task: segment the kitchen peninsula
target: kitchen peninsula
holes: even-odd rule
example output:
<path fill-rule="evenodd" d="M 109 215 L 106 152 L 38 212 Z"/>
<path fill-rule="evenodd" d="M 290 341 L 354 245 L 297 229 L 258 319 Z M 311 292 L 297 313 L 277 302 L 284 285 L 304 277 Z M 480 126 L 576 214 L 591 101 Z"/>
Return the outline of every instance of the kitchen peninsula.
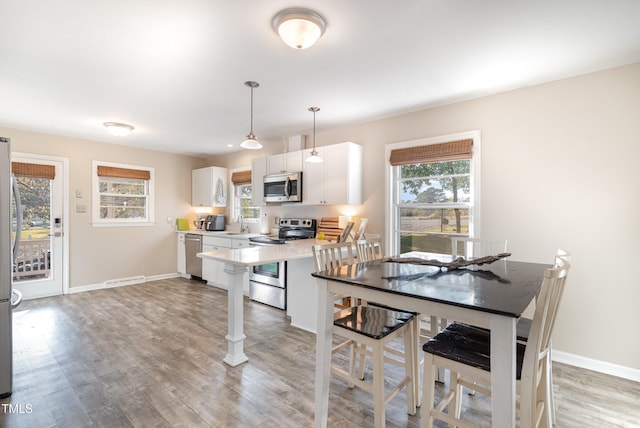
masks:
<path fill-rule="evenodd" d="M 313 271 L 312 246 L 318 244 L 327 243 L 327 241 L 312 239 L 290 241 L 282 245 L 258 246 L 234 249 L 222 249 L 215 251 L 199 253 L 198 257 L 224 262 L 224 270 L 229 277 L 228 298 L 228 333 L 226 337 L 228 344 L 228 351 L 223 361 L 231 366 L 236 366 L 248 361 L 248 357 L 244 354 L 243 344 L 245 337 L 243 327 L 243 289 L 248 281 L 248 267 L 274 262 L 287 261 L 291 275 L 287 298 L 288 304 L 287 312 L 291 319 L 292 325 L 314 332 L 317 318 L 317 306 L 314 299 L 308 298 L 317 294 L 313 286 L 316 280 L 310 276 Z"/>

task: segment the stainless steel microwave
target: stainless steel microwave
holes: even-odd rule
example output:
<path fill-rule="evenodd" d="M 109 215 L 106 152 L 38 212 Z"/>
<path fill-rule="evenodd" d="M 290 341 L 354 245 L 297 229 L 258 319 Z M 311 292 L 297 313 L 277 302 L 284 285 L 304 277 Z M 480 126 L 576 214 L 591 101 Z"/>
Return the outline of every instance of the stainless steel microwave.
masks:
<path fill-rule="evenodd" d="M 302 171 L 298 172 L 288 172 L 276 174 L 264 175 L 264 202 L 302 202 Z"/>

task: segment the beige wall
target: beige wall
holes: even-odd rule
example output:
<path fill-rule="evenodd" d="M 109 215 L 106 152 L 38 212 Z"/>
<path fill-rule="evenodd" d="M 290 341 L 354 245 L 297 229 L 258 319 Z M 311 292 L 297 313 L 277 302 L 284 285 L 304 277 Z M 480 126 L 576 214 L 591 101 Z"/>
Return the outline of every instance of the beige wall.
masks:
<path fill-rule="evenodd" d="M 0 128 L 0 135 L 11 138 L 12 151 L 26 153 L 69 158 L 69 256 L 70 260 L 69 287 L 97 285 L 107 280 L 126 278 L 140 275 L 149 276 L 175 274 L 177 270 L 177 249 L 174 223 L 168 224 L 167 218 L 191 216 L 191 170 L 204 165 L 202 159 L 146 150 L 132 149 L 124 145 L 107 144 L 9 129 Z M 155 167 L 155 227 L 108 227 L 96 228 L 91 226 L 91 207 L 92 160 Z M 76 213 L 76 203 L 87 205 L 87 213 Z M 75 193 L 78 189 L 84 194 L 82 199 L 76 199 Z"/>
<path fill-rule="evenodd" d="M 507 237 L 514 260 L 550 262 L 557 248 L 561 247 L 573 253 L 573 267 L 554 335 L 554 348 L 567 353 L 640 370 L 640 345 L 635 329 L 640 326 L 640 282 L 633 269 L 640 259 L 640 167 L 640 63 L 629 66 L 517 90 L 456 104 L 416 112 L 361 125 L 318 133 L 318 140 L 326 144 L 350 141 L 364 145 L 364 203 L 360 211 L 369 218 L 371 230 L 384 230 L 384 192 L 385 144 L 480 129 L 482 137 L 482 154 L 481 233 L 486 237 Z"/>
<path fill-rule="evenodd" d="M 640 287 L 632 269 L 639 260 L 640 216 L 640 169 L 637 165 L 640 151 L 640 63 L 629 66 L 508 92 L 461 103 L 416 112 L 365 124 L 318 133 L 318 140 L 325 144 L 351 141 L 364 145 L 364 205 L 355 208 L 359 214 L 370 218 L 370 231 L 384 232 L 384 192 L 385 144 L 480 129 L 482 137 L 482 188 L 481 231 L 484 237 L 508 237 L 513 259 L 550 263 L 557 248 L 561 247 L 573 253 L 573 267 L 554 336 L 554 349 L 583 357 L 640 371 L 640 344 L 633 329 L 640 325 Z M 155 166 L 158 179 L 156 213 L 158 224 L 154 228 L 134 230 L 96 229 L 90 227 L 88 214 L 71 214 L 71 285 L 83 285 L 117 277 L 168 273 L 175 269 L 175 240 L 171 227 L 164 222 L 166 216 L 180 216 L 189 213 L 190 168 L 213 165 L 232 168 L 249 166 L 252 158 L 281 151 L 281 144 L 257 153 L 249 151 L 212 159 L 200 164 L 195 159 L 57 137 L 0 129 L 2 134 L 12 138 L 16 151 L 66 156 L 71 159 L 71 191 L 89 188 L 92 159 Z M 275 215 L 319 217 L 336 213 L 342 207 L 282 207 Z"/>

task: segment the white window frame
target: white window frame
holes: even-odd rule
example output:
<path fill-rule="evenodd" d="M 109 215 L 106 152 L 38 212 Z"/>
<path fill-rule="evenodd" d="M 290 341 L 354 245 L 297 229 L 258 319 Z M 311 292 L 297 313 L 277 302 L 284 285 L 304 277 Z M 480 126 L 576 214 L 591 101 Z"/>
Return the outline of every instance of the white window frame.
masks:
<path fill-rule="evenodd" d="M 154 168 L 150 167 L 98 161 L 93 160 L 92 169 L 92 226 L 97 227 L 123 227 L 146 226 L 155 226 L 155 202 L 154 195 L 155 181 L 154 179 L 155 175 Z M 146 205 L 147 218 L 141 219 L 106 219 L 100 218 L 100 195 L 98 170 L 98 166 L 104 166 L 149 171 L 150 175 L 148 182 L 148 191 Z"/>
<path fill-rule="evenodd" d="M 231 206 L 230 207 L 231 222 L 235 222 L 239 223 L 239 216 L 241 212 L 240 206 L 239 189 L 242 186 L 236 186 L 229 177 L 229 182 L 231 182 L 232 194 Z M 257 224 L 260 219 L 261 207 L 251 206 L 254 208 L 258 208 L 258 213 L 259 213 L 257 218 L 244 218 L 242 223 L 249 224 Z M 251 171 L 251 167 L 247 167 L 243 168 L 238 168 L 230 170 L 230 178 L 234 172 Z"/>
<path fill-rule="evenodd" d="M 480 230 L 481 221 L 480 217 L 481 209 L 480 193 L 481 185 L 481 134 L 479 130 L 465 132 L 396 143 L 390 143 L 385 145 L 386 170 L 385 175 L 386 190 L 385 213 L 386 222 L 385 227 L 386 247 L 387 255 L 400 254 L 400 238 L 397 232 L 400 227 L 400 219 L 395 204 L 395 192 L 399 190 L 398 184 L 400 166 L 392 166 L 389 162 L 391 151 L 397 149 L 428 145 L 437 144 L 467 139 L 473 139 L 470 177 L 472 191 L 472 198 L 469 208 L 469 237 L 481 237 Z"/>

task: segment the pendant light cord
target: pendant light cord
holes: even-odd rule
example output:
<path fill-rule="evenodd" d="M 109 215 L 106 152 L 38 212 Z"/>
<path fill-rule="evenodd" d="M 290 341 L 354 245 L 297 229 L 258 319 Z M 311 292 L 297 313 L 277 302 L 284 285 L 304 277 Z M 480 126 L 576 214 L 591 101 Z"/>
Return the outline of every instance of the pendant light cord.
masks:
<path fill-rule="evenodd" d="M 251 114 L 250 115 L 250 134 L 253 135 L 253 85 L 250 85 L 251 90 L 250 103 Z"/>

